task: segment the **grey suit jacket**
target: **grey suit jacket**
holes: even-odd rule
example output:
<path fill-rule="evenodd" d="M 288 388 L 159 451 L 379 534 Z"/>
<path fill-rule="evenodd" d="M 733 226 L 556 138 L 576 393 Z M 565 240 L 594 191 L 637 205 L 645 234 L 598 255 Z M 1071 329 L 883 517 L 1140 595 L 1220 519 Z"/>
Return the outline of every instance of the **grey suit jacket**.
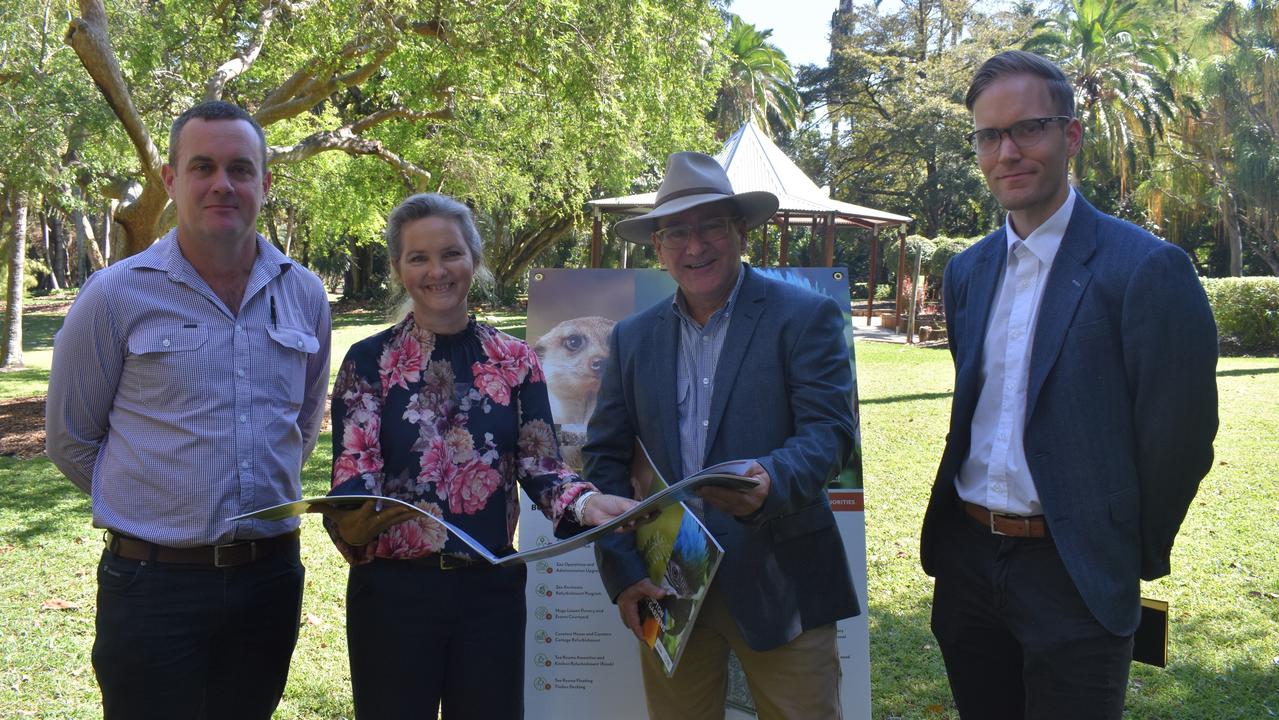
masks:
<path fill-rule="evenodd" d="M 1048 278 L 1033 342 L 1025 420 L 1024 451 L 1054 542 L 1086 605 L 1101 624 L 1116 635 L 1132 634 L 1139 620 L 1139 579 L 1153 579 L 1170 573 L 1169 556 L 1175 536 L 1201 481 L 1211 467 L 1218 418 L 1215 373 L 1217 351 L 1216 328 L 1206 296 L 1184 251 L 1135 226 L 1101 213 L 1079 196 Z M 983 338 L 1007 251 L 1006 231 L 1002 228 L 954 258 L 946 269 L 943 288 L 950 343 L 956 375 L 949 433 L 924 522 L 921 543 L 923 568 L 932 575 L 934 526 L 958 500 L 954 480 L 970 448 L 972 419 L 981 385 Z"/>
<path fill-rule="evenodd" d="M 851 374 L 840 309 L 833 300 L 762 276 L 747 266 L 715 374 L 707 436 L 705 465 L 733 459 L 757 459 L 772 477 L 769 495 L 758 512 L 738 519 L 706 506 L 705 523 L 726 551 L 714 583 L 721 588 L 744 639 L 754 650 L 769 650 L 790 641 L 802 631 L 860 613 L 843 545 L 826 493 L 826 484 L 841 470 L 853 450 Z M 668 300 L 617 324 L 611 337 L 610 355 L 583 451 L 586 477 L 604 492 L 631 496 L 630 468 L 636 435 L 643 440 L 661 474 L 671 482 L 681 477 L 679 421 L 676 394 L 679 321 Z M 647 575 L 631 535 L 614 535 L 596 544 L 597 565 L 611 598 Z"/>

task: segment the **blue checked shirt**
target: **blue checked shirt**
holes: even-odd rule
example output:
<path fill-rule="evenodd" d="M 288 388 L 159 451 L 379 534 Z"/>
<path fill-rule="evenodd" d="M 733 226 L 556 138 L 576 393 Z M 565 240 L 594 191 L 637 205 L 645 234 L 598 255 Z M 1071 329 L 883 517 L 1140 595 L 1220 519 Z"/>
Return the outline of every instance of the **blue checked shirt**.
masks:
<path fill-rule="evenodd" d="M 704 326 L 700 325 L 685 311 L 680 293 L 676 293 L 672 308 L 681 321 L 680 328 L 677 377 L 678 409 L 681 443 L 681 457 L 683 478 L 702 470 L 706 452 L 706 436 L 716 368 L 723 346 L 732 312 L 745 272 L 740 267 L 737 281 L 724 306 L 711 315 Z"/>
<path fill-rule="evenodd" d="M 173 230 L 145 251 L 92 275 L 79 294 L 56 337 L 46 414 L 46 454 L 73 483 L 92 495 L 93 524 L 165 546 L 188 547 L 279 535 L 296 527 L 299 520 L 229 522 L 233 515 L 300 498 L 300 466 L 316 444 L 327 388 L 331 320 L 325 292 L 319 279 L 258 236 L 258 252 L 238 315 L 233 315 L 182 255 Z"/>

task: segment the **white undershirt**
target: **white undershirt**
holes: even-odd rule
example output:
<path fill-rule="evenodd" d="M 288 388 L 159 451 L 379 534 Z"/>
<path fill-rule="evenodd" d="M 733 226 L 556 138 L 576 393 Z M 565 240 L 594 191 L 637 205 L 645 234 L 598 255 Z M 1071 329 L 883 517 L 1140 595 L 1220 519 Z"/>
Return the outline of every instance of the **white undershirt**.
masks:
<path fill-rule="evenodd" d="M 1024 436 L 1029 370 L 1036 325 L 1049 271 L 1059 249 L 1074 206 L 1075 193 L 1072 187 L 1063 205 L 1050 218 L 1023 239 L 1018 236 L 1010 220 L 1006 220 L 1008 259 L 992 308 L 983 347 L 982 385 L 971 425 L 971 448 L 955 481 L 960 498 L 995 511 L 1021 515 L 1040 515 L 1042 510 L 1025 457 Z"/>

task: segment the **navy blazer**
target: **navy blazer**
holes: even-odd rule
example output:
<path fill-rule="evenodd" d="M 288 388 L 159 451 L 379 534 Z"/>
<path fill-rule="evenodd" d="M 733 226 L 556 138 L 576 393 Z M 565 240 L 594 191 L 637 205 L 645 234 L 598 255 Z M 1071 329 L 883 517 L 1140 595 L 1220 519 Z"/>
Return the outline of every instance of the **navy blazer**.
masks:
<path fill-rule="evenodd" d="M 784 645 L 802 632 L 860 613 L 844 548 L 825 489 L 849 459 L 853 449 L 852 379 L 841 311 L 832 299 L 765 277 L 747 265 L 715 374 L 707 434 L 705 465 L 733 459 L 757 459 L 770 475 L 771 488 L 763 506 L 748 518 L 735 518 L 706 505 L 704 522 L 726 551 L 715 579 L 747 644 L 759 651 Z M 668 299 L 617 324 L 610 340 L 610 355 L 583 451 L 586 477 L 602 491 L 631 497 L 630 469 L 635 437 L 641 438 L 663 477 L 672 482 L 682 477 L 677 396 L 677 357 L 680 322 Z M 648 575 L 631 534 L 613 535 L 596 543 L 597 566 L 611 598 Z"/>
<path fill-rule="evenodd" d="M 1170 552 L 1175 536 L 1201 481 L 1212 465 L 1212 444 L 1218 424 L 1215 373 L 1217 346 L 1215 323 L 1204 292 L 1186 252 L 1131 224 L 1101 213 L 1079 196 L 1047 280 L 1033 342 L 1026 404 L 1024 446 L 1027 462 L 1053 538 L 1065 566 L 1090 611 L 1107 630 L 1118 635 L 1132 634 L 1139 620 L 1139 578 L 1150 580 L 1170 573 Z M 982 382 L 983 342 L 995 293 L 1006 264 L 1007 240 L 1003 227 L 952 259 L 946 269 L 943 284 L 949 340 L 956 373 L 949 433 L 923 525 L 921 548 L 923 568 L 933 574 L 933 529 L 958 501 L 954 480 L 970 449 L 972 420 Z"/>

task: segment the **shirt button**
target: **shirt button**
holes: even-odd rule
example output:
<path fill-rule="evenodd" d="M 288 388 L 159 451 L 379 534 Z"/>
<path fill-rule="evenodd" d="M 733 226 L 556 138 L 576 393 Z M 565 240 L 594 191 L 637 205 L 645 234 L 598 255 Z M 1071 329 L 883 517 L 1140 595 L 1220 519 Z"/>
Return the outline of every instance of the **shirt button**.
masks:
<path fill-rule="evenodd" d="M 297 348 L 299 349 L 303 349 L 304 347 L 304 342 L 300 340 L 298 340 L 296 344 Z"/>
<path fill-rule="evenodd" d="M 245 377 L 245 371 L 242 369 L 237 369 L 236 372 L 237 376 L 242 378 Z"/>
<path fill-rule="evenodd" d="M 238 333 L 243 333 L 244 331 L 242 326 L 240 325 L 236 325 L 234 330 Z"/>
<path fill-rule="evenodd" d="M 242 461 L 239 464 L 242 469 L 247 469 L 249 466 L 249 462 L 246 460 Z"/>
<path fill-rule="evenodd" d="M 702 381 L 703 385 L 708 385 L 709 383 L 709 378 L 703 378 Z"/>
<path fill-rule="evenodd" d="M 708 420 L 703 420 L 702 422 L 702 426 L 704 427 L 708 427 Z"/>
<path fill-rule="evenodd" d="M 162 342 L 162 346 L 167 347 L 171 346 L 171 342 L 168 338 L 164 338 Z"/>
<path fill-rule="evenodd" d="M 242 414 L 238 417 L 239 422 L 243 423 L 247 422 L 247 415 L 243 414 Z"/>

